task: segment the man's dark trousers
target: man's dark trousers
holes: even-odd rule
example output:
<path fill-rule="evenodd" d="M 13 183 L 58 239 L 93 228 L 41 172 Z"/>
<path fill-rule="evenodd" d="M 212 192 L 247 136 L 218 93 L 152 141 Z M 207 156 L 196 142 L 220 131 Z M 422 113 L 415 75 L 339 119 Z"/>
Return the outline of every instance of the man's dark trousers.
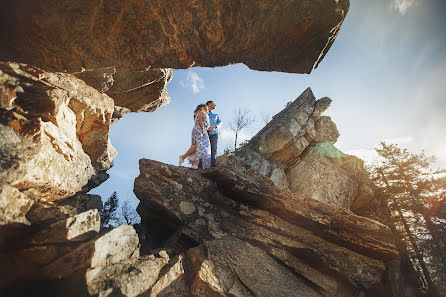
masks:
<path fill-rule="evenodd" d="M 216 160 L 217 148 L 218 134 L 209 134 L 209 136 L 211 147 L 211 167 L 215 167 Z"/>

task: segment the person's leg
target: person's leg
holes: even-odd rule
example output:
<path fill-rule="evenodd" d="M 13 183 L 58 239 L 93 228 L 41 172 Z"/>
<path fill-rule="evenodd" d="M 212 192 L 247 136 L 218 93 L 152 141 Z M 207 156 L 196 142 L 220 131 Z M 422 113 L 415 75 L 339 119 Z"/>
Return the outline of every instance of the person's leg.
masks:
<path fill-rule="evenodd" d="M 184 155 L 180 155 L 179 158 L 179 165 L 181 166 L 185 159 L 191 154 L 196 151 L 197 145 L 195 144 L 191 145 L 190 147 Z"/>
<path fill-rule="evenodd" d="M 196 151 L 197 146 L 198 145 L 195 144 L 191 145 L 189 149 L 188 149 L 184 155 L 182 155 L 184 159 L 188 157 L 191 154 Z"/>
<path fill-rule="evenodd" d="M 211 167 L 215 167 L 216 159 L 217 150 L 218 134 L 209 134 L 210 141 L 211 147 Z"/>

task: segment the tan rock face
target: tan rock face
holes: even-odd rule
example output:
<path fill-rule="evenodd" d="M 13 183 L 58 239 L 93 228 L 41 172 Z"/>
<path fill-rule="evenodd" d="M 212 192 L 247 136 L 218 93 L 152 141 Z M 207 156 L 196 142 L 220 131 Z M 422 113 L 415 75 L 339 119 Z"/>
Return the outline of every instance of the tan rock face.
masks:
<path fill-rule="evenodd" d="M 311 146 L 302 158 L 300 162 L 292 167 L 287 173 L 288 184 L 291 191 L 303 197 L 308 197 L 328 204 L 335 207 L 349 209 L 354 198 L 358 195 L 359 185 L 356 181 L 351 179 L 343 169 L 326 157 L 320 154 Z"/>
<path fill-rule="evenodd" d="M 235 154 L 259 172 L 272 179 L 276 186 L 283 188 L 289 188 L 289 184 L 290 180 L 287 176 L 287 171 L 301 159 L 301 155 L 310 144 L 317 136 L 315 128 L 315 124 L 332 101 L 327 97 L 316 100 L 310 88 L 308 88 L 293 102 L 280 112 L 274 116 L 270 122 L 250 140 L 248 144 L 243 147 Z"/>
<path fill-rule="evenodd" d="M 337 208 L 352 210 L 356 213 L 377 219 L 376 211 L 380 207 L 375 198 L 379 194 L 375 193 L 373 184 L 359 159 L 345 154 L 333 146 L 339 136 L 337 128 L 330 118 L 321 114 L 328 108 L 331 101 L 327 96 L 317 101 L 309 87 L 293 102 L 280 112 L 256 135 L 235 154 L 257 171 L 271 179 L 275 185 L 282 189 L 287 189 L 303 197 L 311 198 L 328 204 Z M 227 159 L 222 157 L 218 163 L 226 167 Z"/>
<path fill-rule="evenodd" d="M 185 281 L 192 289 L 191 294 L 199 296 L 251 296 L 284 296 L 285 291 L 291 296 L 354 296 L 361 290 L 379 286 L 386 266 L 384 262 L 396 257 L 395 247 L 392 242 L 392 234 L 387 227 L 375 221 L 354 215 L 350 212 L 338 209 L 310 198 L 303 198 L 278 188 L 268 179 L 237 159 L 225 162 L 230 167 L 212 169 L 200 172 L 147 160 L 140 160 L 140 175 L 135 181 L 135 193 L 141 201 L 138 208 L 143 225 L 150 236 L 152 243 L 158 241 L 173 253 L 184 251 L 201 243 L 200 247 L 187 251 L 184 263 Z M 280 281 L 267 272 L 284 269 L 280 274 L 291 284 L 264 287 L 263 285 Z M 184 290 L 181 279 L 177 283 L 179 290 Z M 236 237 L 230 240 L 227 236 Z M 165 226 L 162 233 L 161 226 Z"/>
<path fill-rule="evenodd" d="M 67 1 L 52 3 L 43 0 L 20 2 L 9 0 L 2 3 L 3 7 L 0 16 L 2 30 L 0 36 L 2 59 L 22 62 L 38 66 L 48 70 L 66 70 L 70 72 L 114 66 L 118 66 L 141 70 L 149 66 L 157 68 L 187 68 L 191 66 L 221 66 L 233 63 L 244 63 L 252 69 L 308 73 L 321 61 L 336 37 L 349 7 L 349 2 L 345 0 L 338 1 L 326 0 L 318 2 L 307 0 L 264 1 L 260 2 L 244 1 L 203 2 L 199 1 L 154 2 L 137 0 L 104 2 L 100 1 Z"/>
<path fill-rule="evenodd" d="M 4 185 L 0 190 L 0 226 L 10 224 L 16 223 L 23 224 L 31 224 L 26 217 L 26 215 L 34 203 L 33 199 L 30 199 L 23 194 L 15 188 L 8 185 Z"/>
<path fill-rule="evenodd" d="M 129 112 L 150 112 L 155 110 L 159 107 L 166 105 L 170 102 L 170 98 L 167 92 L 167 84 L 171 81 L 173 74 L 173 69 L 150 69 L 139 71 L 135 71 L 120 67 L 108 67 L 97 69 L 74 73 L 77 77 L 83 80 L 89 85 L 106 94 L 113 98 L 115 105 L 128 109 Z"/>
<path fill-rule="evenodd" d="M 316 135 L 314 141 L 318 143 L 330 142 L 335 143 L 340 134 L 339 133 L 337 129 L 336 124 L 331 121 L 330 117 L 325 116 L 321 116 L 315 123 L 315 127 Z"/>
<path fill-rule="evenodd" d="M 294 274 L 276 261 L 269 255 L 261 249 L 250 244 L 235 237 L 225 237 L 224 239 L 209 241 L 196 248 L 189 250 L 187 254 L 188 258 L 192 259 L 192 266 L 196 271 L 196 276 L 193 282 L 191 290 L 195 296 L 271 296 L 324 296 L 316 290 L 307 285 L 304 279 Z"/>
<path fill-rule="evenodd" d="M 107 96 L 88 86 L 82 81 L 70 75 L 61 73 L 49 73 L 33 67 L 15 63 L 0 63 L 0 91 L 1 95 L 0 116 L 0 130 L 3 138 L 0 144 L 2 171 L 1 185 L 8 184 L 20 190 L 30 197 L 52 200 L 72 195 L 81 190 L 97 170 L 104 170 L 109 168 L 116 153 L 108 139 L 110 121 L 113 110 L 113 101 Z"/>

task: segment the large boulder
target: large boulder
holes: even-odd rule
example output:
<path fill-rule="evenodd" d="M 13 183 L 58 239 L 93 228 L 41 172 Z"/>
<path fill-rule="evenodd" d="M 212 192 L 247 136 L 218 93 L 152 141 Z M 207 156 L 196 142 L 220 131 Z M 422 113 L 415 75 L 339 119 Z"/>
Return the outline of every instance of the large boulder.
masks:
<path fill-rule="evenodd" d="M 245 145 L 235 154 L 264 175 L 270 178 L 278 186 L 282 188 L 289 188 L 289 182 L 287 176 L 287 170 L 300 161 L 301 155 L 305 150 L 314 140 L 317 135 L 315 128 L 315 124 L 319 119 L 324 111 L 329 107 L 331 100 L 326 97 L 316 100 L 310 88 L 307 88 L 297 99 L 286 106 L 282 111 L 275 115 L 271 121 L 261 130 Z"/>
<path fill-rule="evenodd" d="M 220 66 L 236 63 L 245 63 L 248 67 L 259 70 L 310 73 L 324 57 L 338 34 L 349 7 L 349 0 L 334 1 L 330 0 L 317 1 L 305 0 L 261 1 L 198 1 L 156 2 L 136 0 L 123 1 L 68 1 L 50 2 L 43 0 L 21 1 L 7 0 L 2 2 L 0 17 L 0 47 L 1 59 L 27 63 L 49 70 L 76 72 L 86 69 L 97 69 L 114 66 L 124 67 L 136 70 L 142 70 L 150 66 L 154 68 L 187 68 L 191 66 Z"/>
<path fill-rule="evenodd" d="M 138 208 L 144 228 L 153 248 L 162 247 L 170 250 L 172 254 L 186 253 L 186 262 L 193 266 L 184 266 L 186 283 L 195 295 L 218 294 L 215 296 L 244 296 L 244 290 L 265 296 L 283 296 L 284 290 L 294 296 L 310 295 L 319 296 L 356 296 L 359 292 L 382 286 L 381 280 L 388 261 L 394 259 L 397 255 L 390 230 L 383 224 L 328 205 L 310 198 L 304 198 L 278 188 L 269 180 L 236 158 L 230 157 L 229 166 L 211 169 L 200 172 L 185 168 L 180 168 L 149 160 L 140 160 L 140 175 L 135 181 L 135 193 L 140 200 Z M 257 271 L 272 271 L 285 268 L 289 272 L 281 272 L 282 277 L 288 275 L 294 287 L 278 286 L 266 288 L 254 283 L 238 264 L 245 263 L 256 263 Z M 274 275 L 258 273 L 250 276 L 262 283 L 276 283 Z M 227 247 L 220 251 L 219 245 Z M 214 247 L 216 258 L 212 256 Z M 198 250 L 192 249 L 201 245 Z"/>
<path fill-rule="evenodd" d="M 83 80 L 89 85 L 106 94 L 113 98 L 115 106 L 120 107 L 120 109 L 115 108 L 115 113 L 123 114 L 129 112 L 150 112 L 155 110 L 159 107 L 166 105 L 170 102 L 170 98 L 167 92 L 167 84 L 171 81 L 173 74 L 173 69 L 145 69 L 141 71 L 136 71 L 120 67 L 106 67 L 106 68 L 86 70 L 74 73 L 75 76 Z"/>
<path fill-rule="evenodd" d="M 336 125 L 329 117 L 321 115 L 329 106 L 332 100 L 326 97 L 317 100 L 309 87 L 294 101 L 290 103 L 280 112 L 246 144 L 239 150 L 234 153 L 251 167 L 272 180 L 276 186 L 282 189 L 287 189 L 296 194 L 323 202 L 335 207 L 354 211 L 359 214 L 376 219 L 380 217 L 377 213 L 381 205 L 374 197 L 378 196 L 368 175 L 364 168 L 362 161 L 355 157 L 342 153 L 334 145 L 339 135 Z M 226 167 L 227 159 L 221 158 L 218 163 Z"/>
<path fill-rule="evenodd" d="M 53 200 L 70 196 L 80 191 L 97 172 L 110 168 L 117 152 L 110 143 L 108 136 L 111 116 L 113 112 L 113 100 L 71 75 L 63 73 L 50 73 L 34 67 L 16 63 L 0 63 L 0 153 L 1 159 L 0 186 L 9 185 L 20 190 L 31 198 Z"/>
<path fill-rule="evenodd" d="M 300 162 L 290 168 L 287 173 L 287 177 L 289 188 L 292 192 L 304 197 L 308 197 L 340 208 L 349 209 L 353 201 L 358 195 L 359 185 L 357 181 L 350 178 L 348 174 L 339 166 L 328 158 L 318 152 L 316 148 L 311 146 L 306 151 L 301 158 Z"/>

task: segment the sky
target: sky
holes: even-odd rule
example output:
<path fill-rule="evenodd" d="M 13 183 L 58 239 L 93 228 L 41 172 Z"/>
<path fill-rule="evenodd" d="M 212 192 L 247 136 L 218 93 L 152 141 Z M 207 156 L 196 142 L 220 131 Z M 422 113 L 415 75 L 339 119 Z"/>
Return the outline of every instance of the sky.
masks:
<path fill-rule="evenodd" d="M 340 135 L 335 146 L 345 153 L 357 155 L 370 163 L 375 158 L 374 150 L 381 141 L 396 143 L 417 154 L 423 148 L 427 155 L 437 156 L 437 165 L 446 168 L 446 0 L 350 0 L 350 9 L 342 26 L 339 35 L 320 65 L 310 74 L 297 74 L 255 71 L 241 64 L 215 68 L 192 68 L 174 71 L 173 79 L 167 87 L 171 100 L 170 104 L 150 113 L 134 113 L 126 115 L 110 128 L 110 140 L 119 153 L 109 171 L 110 178 L 100 186 L 90 191 L 106 200 L 115 190 L 120 201 L 128 200 L 135 208 L 139 201 L 133 193 L 133 181 L 139 174 L 138 159 L 147 158 L 174 165 L 178 165 L 178 156 L 188 150 L 193 122 L 193 111 L 196 105 L 213 99 L 217 106 L 215 111 L 223 121 L 218 143 L 218 154 L 222 153 L 225 148 L 233 148 L 234 135 L 229 126 L 235 108 L 248 108 L 257 121 L 242 133 L 242 141 L 254 136 L 264 125 L 262 115 L 274 115 L 284 108 L 287 102 L 295 100 L 307 87 L 311 87 L 316 98 L 328 97 L 332 99 L 331 105 L 325 113 L 337 125 Z"/>

